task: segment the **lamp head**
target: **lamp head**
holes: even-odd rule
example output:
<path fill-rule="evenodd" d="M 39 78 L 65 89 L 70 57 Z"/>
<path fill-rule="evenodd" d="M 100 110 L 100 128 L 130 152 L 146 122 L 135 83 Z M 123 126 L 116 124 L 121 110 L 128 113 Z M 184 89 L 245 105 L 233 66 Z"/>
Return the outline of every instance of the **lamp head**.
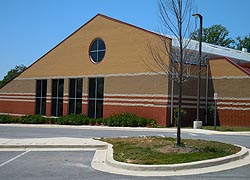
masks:
<path fill-rule="evenodd" d="M 198 14 L 193 14 L 191 15 L 197 17 L 201 19 L 202 17 L 202 15 L 197 13 Z"/>

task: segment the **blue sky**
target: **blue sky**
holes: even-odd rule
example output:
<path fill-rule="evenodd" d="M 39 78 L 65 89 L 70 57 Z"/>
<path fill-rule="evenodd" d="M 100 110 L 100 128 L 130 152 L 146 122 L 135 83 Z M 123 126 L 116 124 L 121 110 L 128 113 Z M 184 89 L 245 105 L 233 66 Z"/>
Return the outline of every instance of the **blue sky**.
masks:
<path fill-rule="evenodd" d="M 160 28 L 160 21 L 158 15 L 158 9 L 157 0 L 0 0 L 0 79 L 2 79 L 6 73 L 17 65 L 23 64 L 28 66 L 56 45 L 98 13 L 100 13 L 117 19 L 149 30 L 156 31 Z M 196 6 L 197 12 L 202 14 L 204 18 L 204 27 L 208 27 L 214 24 L 220 24 L 226 27 L 230 33 L 230 37 L 234 38 L 239 35 L 244 36 L 250 34 L 249 8 L 250 6 L 250 0 L 196 0 Z"/>

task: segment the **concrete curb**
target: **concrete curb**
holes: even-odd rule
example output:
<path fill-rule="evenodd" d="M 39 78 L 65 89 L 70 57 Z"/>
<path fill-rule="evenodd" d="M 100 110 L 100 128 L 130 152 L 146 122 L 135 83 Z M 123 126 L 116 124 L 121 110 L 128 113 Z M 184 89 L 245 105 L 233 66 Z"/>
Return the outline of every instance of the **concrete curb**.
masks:
<path fill-rule="evenodd" d="M 0 151 L 54 151 L 52 150 L 56 151 L 67 150 L 67 151 L 88 150 L 96 150 L 107 149 L 107 145 L 0 145 Z"/>
<path fill-rule="evenodd" d="M 219 165 L 234 161 L 245 158 L 249 154 L 248 150 L 244 147 L 240 146 L 238 146 L 242 148 L 241 151 L 235 154 L 228 156 L 220 158 L 213 159 L 189 163 L 185 163 L 169 165 L 141 165 L 124 163 L 116 161 L 113 158 L 113 150 L 112 145 L 109 145 L 107 150 L 106 163 L 110 166 L 123 169 L 137 171 L 174 171 L 190 169 L 197 168 L 204 168 L 206 167 Z"/>
<path fill-rule="evenodd" d="M 0 151 L 53 151 L 68 150 L 66 151 L 86 150 L 99 150 L 106 149 L 109 147 L 106 143 L 98 141 L 93 139 L 81 138 L 44 138 L 24 139 L 8 139 L 0 138 Z"/>
<path fill-rule="evenodd" d="M 70 125 L 66 125 L 46 124 L 0 124 L 0 126 L 7 127 L 21 127 L 40 128 L 59 128 L 78 129 L 97 130 L 105 130 L 124 131 L 132 131 L 151 132 L 170 132 L 174 133 L 177 131 L 176 128 L 157 128 L 137 127 L 117 127 L 99 126 L 79 125 L 80 126 Z M 193 133 L 211 135 L 233 135 L 250 136 L 250 132 L 246 131 L 240 132 L 223 132 L 215 131 L 211 130 L 186 128 L 182 128 L 182 130 L 181 131 L 185 133 Z"/>
<path fill-rule="evenodd" d="M 93 168 L 102 171 L 117 174 L 129 175 L 140 176 L 166 176 L 194 174 L 198 174 L 217 171 L 234 168 L 235 167 L 239 167 L 250 163 L 249 160 L 245 160 L 245 159 L 250 157 L 249 154 L 249 150 L 246 148 L 241 146 L 241 151 L 235 154 L 228 156 L 220 158 L 213 159 L 189 163 L 185 163 L 169 165 L 143 165 L 131 164 L 115 161 L 113 158 L 113 149 L 111 143 L 106 150 L 97 150 L 91 164 Z M 245 162 L 240 162 L 243 158 Z"/>

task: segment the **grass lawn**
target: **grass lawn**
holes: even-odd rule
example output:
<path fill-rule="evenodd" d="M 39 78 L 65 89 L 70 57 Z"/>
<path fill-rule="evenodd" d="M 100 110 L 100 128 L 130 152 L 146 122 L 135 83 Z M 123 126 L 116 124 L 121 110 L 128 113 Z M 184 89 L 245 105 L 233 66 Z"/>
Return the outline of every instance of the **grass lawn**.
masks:
<path fill-rule="evenodd" d="M 114 155 L 114 159 L 117 161 L 136 164 L 145 164 L 149 165 L 164 164 L 171 164 L 192 162 L 197 161 L 204 160 L 221 157 L 233 154 L 239 152 L 240 148 L 232 145 L 213 141 L 196 140 L 186 139 L 182 139 L 182 146 L 176 146 L 176 138 L 151 137 L 144 137 L 142 138 L 134 137 L 132 138 L 103 138 L 100 140 L 113 144 Z"/>
<path fill-rule="evenodd" d="M 243 131 L 250 131 L 250 127 L 237 127 L 223 126 L 216 126 L 216 131 L 228 131 L 226 132 L 231 131 L 231 132 L 234 131 L 232 132 Z M 201 128 L 208 130 L 214 130 L 214 126 L 204 126 Z"/>

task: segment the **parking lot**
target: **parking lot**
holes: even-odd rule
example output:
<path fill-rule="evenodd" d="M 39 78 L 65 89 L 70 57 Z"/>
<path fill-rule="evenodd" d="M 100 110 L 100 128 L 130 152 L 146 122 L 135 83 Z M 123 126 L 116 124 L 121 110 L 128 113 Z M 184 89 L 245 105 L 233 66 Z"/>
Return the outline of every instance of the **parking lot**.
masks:
<path fill-rule="evenodd" d="M 42 179 L 47 180 L 78 179 L 89 179 L 88 174 L 90 175 L 94 170 L 90 167 L 90 163 L 94 154 L 94 151 L 74 152 L 75 151 L 63 152 L 60 151 L 56 152 L 42 152 L 29 151 L 25 152 L 0 152 L 0 179 L 5 180 L 9 179 L 14 180 L 27 180 Z"/>
<path fill-rule="evenodd" d="M 76 180 L 130 180 L 163 180 L 167 179 L 186 180 L 191 179 L 214 180 L 220 179 L 221 180 L 236 179 L 234 180 L 243 179 L 249 179 L 250 175 L 250 165 L 225 171 L 188 176 L 156 177 L 142 177 L 118 175 L 101 172 L 96 170 L 91 167 L 91 162 L 94 155 L 95 151 L 0 151 L 0 179 L 3 180 Z M 4 138 L 8 137 L 11 138 L 44 138 L 65 137 L 66 135 L 69 137 L 82 137 L 87 138 L 96 136 L 100 137 L 127 136 L 138 136 L 143 134 L 150 135 L 159 135 L 159 132 L 125 131 L 84 129 L 60 128 L 31 128 L 19 127 L 21 128 L 13 127 L 0 127 L 0 137 Z M 202 134 L 197 134 L 183 133 L 184 136 L 189 138 L 219 140 L 219 141 L 228 142 L 244 145 L 250 148 L 249 136 L 208 135 Z M 174 136 L 173 132 L 160 132 L 167 136 Z"/>
<path fill-rule="evenodd" d="M 249 168 L 250 166 L 247 166 L 236 169 L 221 172 L 205 174 L 190 176 L 168 177 L 137 177 L 117 175 L 100 172 L 95 170 L 91 168 L 91 162 L 95 151 L 50 151 L 45 152 L 33 151 L 19 152 L 21 151 L 11 152 L 0 151 L 0 179 L 3 180 L 72 180 L 78 180 L 82 179 L 87 180 L 92 179 L 96 180 L 98 179 L 105 180 L 118 179 L 123 180 L 138 179 L 136 180 L 149 179 L 183 179 L 226 179 L 249 179 L 250 175 Z"/>

